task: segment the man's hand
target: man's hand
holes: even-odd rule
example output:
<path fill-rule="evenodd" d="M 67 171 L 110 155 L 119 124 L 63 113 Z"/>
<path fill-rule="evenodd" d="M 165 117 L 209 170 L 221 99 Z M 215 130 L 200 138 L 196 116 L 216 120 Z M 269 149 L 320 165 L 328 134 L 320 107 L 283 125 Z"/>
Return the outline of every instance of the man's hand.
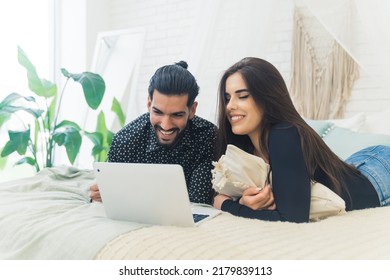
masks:
<path fill-rule="evenodd" d="M 100 197 L 100 192 L 97 184 L 94 184 L 90 186 L 90 197 L 92 201 L 95 201 L 102 202 L 101 195 Z"/>
<path fill-rule="evenodd" d="M 261 210 L 259 209 L 268 210 L 275 210 L 276 208 L 275 201 L 274 203 L 274 198 L 271 185 L 267 184 L 263 189 L 260 189 L 256 187 L 251 187 L 247 189 L 243 192 L 243 196 L 240 198 L 239 203 L 248 207 L 254 210 Z"/>

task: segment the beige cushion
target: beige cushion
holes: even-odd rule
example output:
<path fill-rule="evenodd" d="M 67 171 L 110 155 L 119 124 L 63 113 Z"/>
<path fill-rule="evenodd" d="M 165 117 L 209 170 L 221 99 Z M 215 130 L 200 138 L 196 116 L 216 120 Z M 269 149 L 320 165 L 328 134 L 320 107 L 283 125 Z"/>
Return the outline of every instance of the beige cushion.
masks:
<path fill-rule="evenodd" d="M 267 175 L 270 169 L 269 165 L 261 158 L 246 152 L 233 145 L 228 145 L 226 152 L 218 161 L 213 163 L 214 167 L 212 171 L 212 179 L 213 187 L 216 192 L 230 196 L 233 200 L 237 200 L 242 194 L 245 189 L 251 186 L 255 186 L 260 188 L 264 187 L 267 181 Z M 311 192 L 310 220 L 316 220 L 335 215 L 345 213 L 345 201 L 330 189 L 323 185 L 317 182 L 313 182 Z"/>

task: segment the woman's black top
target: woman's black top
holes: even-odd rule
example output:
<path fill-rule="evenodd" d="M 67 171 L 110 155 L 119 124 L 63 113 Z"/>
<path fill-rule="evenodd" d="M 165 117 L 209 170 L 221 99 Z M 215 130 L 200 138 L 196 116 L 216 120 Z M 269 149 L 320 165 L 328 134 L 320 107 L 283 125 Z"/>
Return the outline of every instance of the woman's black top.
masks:
<path fill-rule="evenodd" d="M 272 172 L 272 187 L 277 210 L 253 210 L 241 204 L 237 201 L 227 200 L 223 203 L 221 209 L 238 216 L 274 221 L 308 222 L 309 218 L 311 189 L 311 181 L 308 175 L 302 152 L 300 138 L 296 128 L 289 123 L 282 122 L 273 126 L 270 131 L 269 138 L 269 162 Z M 370 208 L 379 206 L 379 201 L 377 193 L 371 183 L 365 176 L 356 174 L 351 172 L 343 183 L 350 193 L 343 193 L 342 197 L 345 201 L 347 211 L 358 209 Z M 318 169 L 315 173 L 315 180 L 327 186 L 331 185 L 329 181 L 322 170 Z"/>

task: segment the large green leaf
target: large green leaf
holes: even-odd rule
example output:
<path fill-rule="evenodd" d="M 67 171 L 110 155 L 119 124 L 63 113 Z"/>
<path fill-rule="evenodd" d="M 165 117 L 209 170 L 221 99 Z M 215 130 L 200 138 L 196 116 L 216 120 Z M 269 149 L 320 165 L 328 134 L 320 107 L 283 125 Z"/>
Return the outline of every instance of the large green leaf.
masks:
<path fill-rule="evenodd" d="M 106 141 L 108 142 L 106 142 L 108 147 L 111 146 L 114 135 L 114 133 L 110 131 L 107 132 Z"/>
<path fill-rule="evenodd" d="M 66 124 L 63 122 L 60 124 L 62 124 L 60 128 L 55 130 L 53 134 L 53 140 L 60 146 L 64 145 L 66 149 L 67 154 L 69 161 L 73 164 L 79 152 L 82 141 L 82 139 L 79 130 L 77 129 L 72 125 Z"/>
<path fill-rule="evenodd" d="M 0 102 L 0 109 L 7 106 L 8 105 L 12 104 L 15 101 L 22 98 L 28 101 L 30 101 L 35 102 L 35 98 L 31 96 L 27 96 L 27 97 L 21 95 L 17 93 L 10 93 L 9 95 L 4 98 L 2 102 Z"/>
<path fill-rule="evenodd" d="M 98 116 L 97 122 L 96 131 L 102 133 L 103 137 L 103 139 L 105 139 L 107 135 L 108 129 L 106 124 L 105 115 L 103 111 L 101 111 Z"/>
<path fill-rule="evenodd" d="M 37 73 L 35 66 L 31 62 L 25 52 L 18 45 L 18 60 L 21 65 L 27 70 L 28 85 L 30 90 L 37 94 L 38 96 L 49 97 L 56 95 L 57 91 L 57 86 L 50 81 L 40 78 Z"/>
<path fill-rule="evenodd" d="M 112 141 L 113 133 L 108 129 L 106 124 L 105 115 L 103 111 L 101 111 L 98 116 L 96 131 L 101 133 L 103 137 L 103 144 L 101 145 L 105 146 L 105 147 L 110 145 Z"/>
<path fill-rule="evenodd" d="M 105 90 L 105 83 L 102 77 L 96 73 L 88 72 L 84 72 L 80 74 L 75 74 L 69 73 L 66 69 L 62 68 L 61 70 L 64 76 L 68 78 L 72 78 L 76 82 L 80 83 L 82 86 L 85 98 L 86 101 L 90 108 L 94 109 L 98 108 L 103 98 Z"/>
<path fill-rule="evenodd" d="M 34 159 L 30 157 L 23 157 L 22 159 L 18 160 L 15 164 L 15 165 L 28 164 L 32 166 L 35 166 L 36 164 L 36 163 L 35 159 Z"/>
<path fill-rule="evenodd" d="M 29 108 L 21 106 L 14 106 L 10 105 L 5 108 L 1 109 L 0 114 L 7 113 L 11 114 L 10 115 L 16 112 L 21 110 L 29 113 L 34 116 L 35 119 L 39 118 L 44 111 L 42 110 Z"/>
<path fill-rule="evenodd" d="M 120 126 L 121 127 L 123 127 L 125 123 L 125 118 L 126 118 L 121 106 L 121 105 L 118 100 L 114 97 L 113 100 L 111 110 L 115 113 L 118 118 Z"/>
<path fill-rule="evenodd" d="M 30 102 L 35 102 L 35 101 L 34 97 L 30 96 L 25 97 L 17 93 L 11 93 L 3 99 L 0 103 L 0 129 L 4 123 L 8 120 L 9 120 L 12 114 L 20 110 L 26 111 L 27 112 L 31 114 L 35 118 L 39 118 L 43 112 L 43 111 L 38 109 L 21 106 L 15 106 L 11 104 L 19 99 L 23 99 Z"/>
<path fill-rule="evenodd" d="M 103 146 L 108 147 L 111 145 L 114 134 L 113 132 L 108 129 L 106 124 L 104 112 L 102 110 L 98 116 L 97 127 L 96 131 L 102 133 L 103 137 Z"/>
<path fill-rule="evenodd" d="M 113 135 L 114 135 L 111 131 L 107 129 L 104 112 L 102 111 L 101 111 L 98 116 L 97 126 L 96 127 L 96 131 L 94 132 L 85 132 L 85 135 L 91 140 L 94 145 L 92 150 L 92 154 L 94 157 L 95 161 L 106 161 L 109 148 L 112 142 Z"/>
<path fill-rule="evenodd" d="M 101 133 L 99 132 L 89 132 L 85 131 L 84 133 L 91 141 L 94 145 L 98 145 L 102 146 L 103 142 L 103 137 Z"/>
<path fill-rule="evenodd" d="M 23 99 L 30 102 L 34 102 L 35 104 L 35 98 L 31 96 L 27 96 L 27 97 L 21 95 L 17 93 L 12 93 L 10 94 L 4 98 L 2 102 L 0 102 L 0 118 L 3 118 L 8 119 L 12 113 L 16 112 L 20 110 L 24 110 L 32 115 L 36 118 L 38 118 L 43 112 L 44 111 L 38 109 L 22 106 L 16 106 L 12 105 L 13 103 L 14 102 L 20 99 Z"/>
<path fill-rule="evenodd" d="M 78 131 L 82 130 L 81 129 L 79 125 L 74 122 L 68 120 L 64 120 L 59 124 L 57 125 L 55 129 L 57 129 L 63 127 L 72 127 Z"/>
<path fill-rule="evenodd" d="M 25 154 L 27 149 L 30 137 L 30 129 L 23 131 L 9 131 L 8 130 L 9 140 L 4 147 L 1 153 L 1 157 L 5 157 L 16 151 L 21 155 Z"/>
<path fill-rule="evenodd" d="M 103 143 L 103 135 L 99 132 L 85 132 L 85 134 L 91 141 L 94 145 L 92 150 L 92 154 L 93 156 L 97 156 L 104 150 Z"/>

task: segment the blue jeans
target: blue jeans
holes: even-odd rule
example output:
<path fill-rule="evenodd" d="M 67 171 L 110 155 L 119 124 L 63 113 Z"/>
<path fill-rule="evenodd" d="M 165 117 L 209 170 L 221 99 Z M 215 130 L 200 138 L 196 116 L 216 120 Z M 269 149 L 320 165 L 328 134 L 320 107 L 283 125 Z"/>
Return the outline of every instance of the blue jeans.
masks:
<path fill-rule="evenodd" d="M 355 153 L 345 160 L 346 162 L 353 165 L 371 182 L 373 186 L 376 190 L 378 194 L 381 206 L 385 206 L 390 205 L 390 146 L 379 145 L 365 148 Z"/>

